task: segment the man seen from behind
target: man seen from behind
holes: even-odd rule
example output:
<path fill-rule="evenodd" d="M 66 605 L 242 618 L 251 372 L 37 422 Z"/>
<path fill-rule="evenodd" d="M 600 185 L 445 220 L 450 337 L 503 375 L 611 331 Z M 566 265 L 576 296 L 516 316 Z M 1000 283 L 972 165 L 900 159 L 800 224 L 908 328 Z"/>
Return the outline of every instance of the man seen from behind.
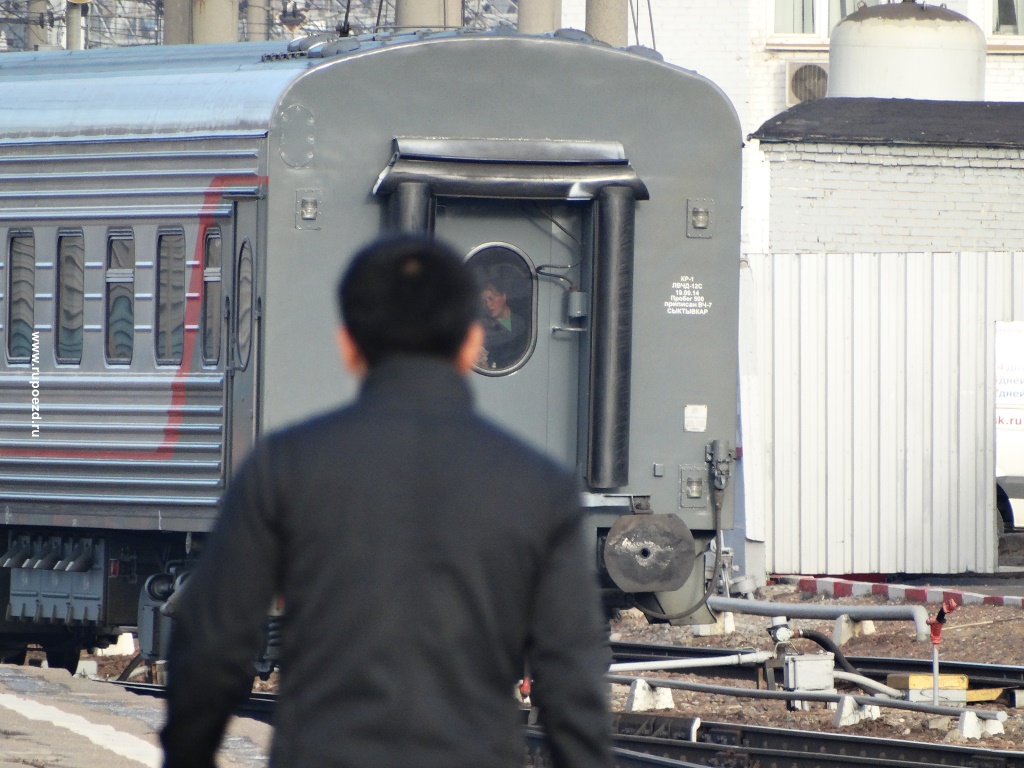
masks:
<path fill-rule="evenodd" d="M 248 694 L 268 608 L 277 595 L 285 601 L 282 671 L 271 758 L 273 768 L 519 768 L 524 752 L 513 686 L 528 667 L 533 680 L 533 694 L 558 768 L 610 767 L 604 674 L 608 660 L 595 589 L 582 536 L 575 481 L 569 473 L 475 414 L 466 377 L 479 357 L 483 332 L 478 320 L 481 290 L 457 254 L 437 242 L 409 235 L 373 243 L 357 254 L 339 284 L 339 345 L 345 366 L 363 380 L 356 402 L 262 439 L 226 491 L 217 523 L 176 607 L 168 674 L 168 721 L 162 733 L 166 768 L 210 768 L 233 708 Z"/>

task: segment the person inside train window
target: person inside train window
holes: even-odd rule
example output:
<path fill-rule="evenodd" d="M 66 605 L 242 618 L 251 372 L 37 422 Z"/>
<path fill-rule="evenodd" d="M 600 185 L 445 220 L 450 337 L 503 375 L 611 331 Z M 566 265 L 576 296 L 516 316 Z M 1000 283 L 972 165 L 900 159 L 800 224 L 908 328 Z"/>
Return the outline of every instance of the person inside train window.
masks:
<path fill-rule="evenodd" d="M 512 311 L 509 301 L 509 292 L 503 280 L 496 276 L 484 282 L 481 297 L 483 302 L 485 335 L 484 345 L 478 366 L 491 369 L 502 369 L 512 366 L 521 359 L 529 344 L 529 331 L 526 321 L 518 314 Z"/>
<path fill-rule="evenodd" d="M 340 283 L 338 343 L 343 364 L 361 383 L 355 402 L 262 438 L 231 481 L 197 567 L 176 596 L 168 668 L 168 717 L 161 735 L 167 768 L 211 768 L 229 716 L 250 689 L 269 605 L 278 596 L 284 601 L 280 689 L 270 761 L 271 768 L 399 767 L 510 768 L 523 765 L 523 744 L 513 687 L 526 666 L 554 768 L 608 768 L 612 765 L 607 714 L 607 652 L 596 583 L 588 562 L 575 474 L 512 437 L 477 413 L 467 379 L 485 335 L 479 319 L 480 285 L 457 253 L 436 241 L 411 235 L 374 242 L 355 255 Z"/>

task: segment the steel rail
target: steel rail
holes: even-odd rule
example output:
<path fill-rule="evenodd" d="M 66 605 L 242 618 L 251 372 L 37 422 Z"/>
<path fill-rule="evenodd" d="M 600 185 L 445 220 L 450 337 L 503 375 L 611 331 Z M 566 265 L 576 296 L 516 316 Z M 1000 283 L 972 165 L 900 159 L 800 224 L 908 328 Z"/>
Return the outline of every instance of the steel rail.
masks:
<path fill-rule="evenodd" d="M 700 722 L 696 729 L 696 742 L 689 741 L 693 718 L 635 713 L 621 713 L 614 716 L 612 725 L 615 743 L 637 750 L 650 750 L 703 765 L 754 766 L 776 766 L 780 768 L 827 768 L 851 765 L 886 766 L 894 768 L 901 766 L 958 766 L 974 768 L 1021 768 L 1024 764 L 1024 753 L 955 745 L 935 744 L 894 739 L 868 738 L 849 735 L 714 722 Z"/>
<path fill-rule="evenodd" d="M 658 644 L 611 642 L 610 646 L 613 659 L 617 662 L 712 658 L 716 656 L 733 656 L 739 653 L 753 653 L 754 649 L 736 649 L 677 646 Z M 940 664 L 942 674 L 965 674 L 976 687 L 1024 688 L 1024 666 L 985 664 L 941 659 Z M 931 675 L 932 663 L 930 659 L 908 659 L 862 656 L 846 656 L 847 660 L 863 675 L 883 682 L 890 673 L 924 673 Z M 757 680 L 761 675 L 759 668 L 728 666 L 720 668 L 700 668 L 685 671 L 693 674 L 726 678 Z"/>
<path fill-rule="evenodd" d="M 709 764 L 688 762 L 654 754 L 648 751 L 628 749 L 617 745 L 613 750 L 614 764 L 615 768 L 677 768 L 701 768 Z M 529 765 L 537 767 L 552 765 L 542 729 L 527 726 L 522 732 L 526 745 L 526 753 Z M 642 740 L 637 740 L 637 746 L 651 746 Z"/>
<path fill-rule="evenodd" d="M 646 753 L 668 762 L 648 763 L 618 762 L 619 765 L 726 766 L 730 768 L 844 768 L 848 766 L 873 766 L 880 768 L 1023 768 L 1024 753 L 992 750 L 973 747 L 874 738 L 723 723 L 702 723 L 694 718 L 633 713 L 621 713 L 614 716 L 611 724 L 613 740 L 617 750 L 627 750 L 629 754 Z M 528 727 L 524 731 L 530 755 L 536 765 L 546 765 L 542 730 Z"/>
<path fill-rule="evenodd" d="M 615 747 L 615 765 L 627 768 L 655 766 L 662 768 L 697 768 L 701 766 L 728 766 L 732 768 L 752 768 L 770 765 L 779 768 L 843 768 L 847 766 L 876 766 L 880 768 L 938 768 L 1024 768 L 1024 752 L 995 750 L 976 747 L 939 744 L 747 725 L 738 723 L 702 722 L 697 718 L 639 713 L 615 713 L 610 722 Z M 271 716 L 277 698 L 275 694 L 253 693 L 237 712 L 259 720 Z M 547 765 L 543 744 L 543 732 L 538 728 L 527 726 L 523 730 L 527 753 L 537 765 Z M 136 694 L 164 697 L 166 688 L 154 684 L 108 681 Z M 524 723 L 530 712 L 523 710 Z"/>

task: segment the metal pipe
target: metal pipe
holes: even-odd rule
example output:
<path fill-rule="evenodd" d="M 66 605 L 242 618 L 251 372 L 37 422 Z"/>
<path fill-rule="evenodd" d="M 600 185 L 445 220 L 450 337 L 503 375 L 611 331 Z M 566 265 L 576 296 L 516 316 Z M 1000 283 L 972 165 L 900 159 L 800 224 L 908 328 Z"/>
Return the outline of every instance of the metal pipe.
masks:
<path fill-rule="evenodd" d="M 238 42 L 238 33 L 239 5 L 238 0 L 193 0 L 192 9 L 192 43 L 233 43 Z"/>
<path fill-rule="evenodd" d="M 66 8 L 66 20 L 67 24 L 66 37 L 66 50 L 80 50 L 83 48 L 82 29 L 82 5 L 78 2 L 74 2 L 68 1 Z"/>
<path fill-rule="evenodd" d="M 1005 721 L 1007 717 L 1006 713 L 1001 711 L 951 707 L 891 699 L 884 697 L 835 694 L 812 691 L 775 691 L 701 684 L 678 680 L 644 678 L 621 675 L 607 675 L 606 680 L 611 683 L 630 685 L 638 679 L 644 679 L 650 686 L 748 698 L 809 701 L 836 703 L 848 696 L 853 699 L 860 705 L 876 706 L 949 716 L 958 716 L 966 712 L 974 713 L 979 719 L 988 720 Z"/>
<path fill-rule="evenodd" d="M 519 0 L 518 7 L 518 20 L 517 25 L 518 31 L 524 34 L 540 34 L 553 31 L 561 28 L 561 0 Z"/>
<path fill-rule="evenodd" d="M 906 694 L 902 691 L 883 684 L 868 677 L 859 674 L 851 673 L 839 670 L 834 670 L 833 675 L 834 679 L 853 683 L 860 686 L 865 689 L 873 691 L 897 699 L 906 699 Z"/>
<path fill-rule="evenodd" d="M 586 32 L 596 39 L 604 42 L 614 47 L 624 47 L 628 45 L 628 9 L 627 0 L 587 0 L 585 26 Z"/>
<path fill-rule="evenodd" d="M 633 189 L 623 186 L 605 186 L 596 197 L 598 223 L 593 271 L 593 293 L 590 364 L 590 389 L 586 481 L 591 489 L 610 489 L 627 485 L 629 470 L 633 271 L 634 262 L 635 196 Z"/>
<path fill-rule="evenodd" d="M 732 654 L 703 658 L 649 661 L 645 662 L 626 662 L 609 665 L 609 672 L 617 672 L 657 670 L 673 670 L 751 664 L 759 664 L 774 658 L 775 653 L 767 651 L 760 651 L 746 654 Z"/>
<path fill-rule="evenodd" d="M 428 28 L 434 29 L 451 28 L 457 28 L 462 26 L 462 5 L 461 0 L 397 0 L 395 6 L 395 27 L 400 30 Z"/>
<path fill-rule="evenodd" d="M 45 25 L 50 4 L 45 0 L 28 0 L 28 18 L 26 22 L 26 49 L 30 51 L 39 50 L 49 44 L 49 33 Z"/>
<path fill-rule="evenodd" d="M 162 39 L 163 44 L 168 45 L 188 44 L 193 42 L 192 37 L 192 0 L 164 0 L 163 26 Z"/>
<path fill-rule="evenodd" d="M 419 182 L 402 182 L 397 186 L 389 201 L 392 230 L 399 233 L 418 233 L 429 234 L 432 229 L 431 215 L 432 207 L 432 199 L 431 190 L 428 184 Z"/>
<path fill-rule="evenodd" d="M 249 0 L 246 13 L 246 39 L 250 41 L 262 41 L 268 39 L 269 19 L 269 5 L 268 0 Z"/>
<path fill-rule="evenodd" d="M 709 608 L 715 611 L 774 617 L 781 616 L 793 618 L 833 620 L 845 615 L 856 621 L 871 620 L 912 620 L 915 625 L 917 642 L 924 642 L 929 639 L 928 613 L 925 607 L 920 605 L 884 606 L 853 606 L 807 605 L 791 603 L 782 603 L 713 596 L 707 600 Z"/>

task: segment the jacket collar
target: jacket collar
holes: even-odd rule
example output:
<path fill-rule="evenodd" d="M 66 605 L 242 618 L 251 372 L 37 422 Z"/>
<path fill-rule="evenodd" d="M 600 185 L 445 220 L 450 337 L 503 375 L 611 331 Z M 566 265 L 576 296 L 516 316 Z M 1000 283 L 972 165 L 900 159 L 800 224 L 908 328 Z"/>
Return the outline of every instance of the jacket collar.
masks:
<path fill-rule="evenodd" d="M 359 403 L 369 406 L 381 406 L 408 405 L 420 408 L 443 410 L 468 410 L 472 408 L 473 398 L 468 383 L 449 361 L 433 356 L 403 355 L 390 356 L 372 367 L 361 385 Z"/>

